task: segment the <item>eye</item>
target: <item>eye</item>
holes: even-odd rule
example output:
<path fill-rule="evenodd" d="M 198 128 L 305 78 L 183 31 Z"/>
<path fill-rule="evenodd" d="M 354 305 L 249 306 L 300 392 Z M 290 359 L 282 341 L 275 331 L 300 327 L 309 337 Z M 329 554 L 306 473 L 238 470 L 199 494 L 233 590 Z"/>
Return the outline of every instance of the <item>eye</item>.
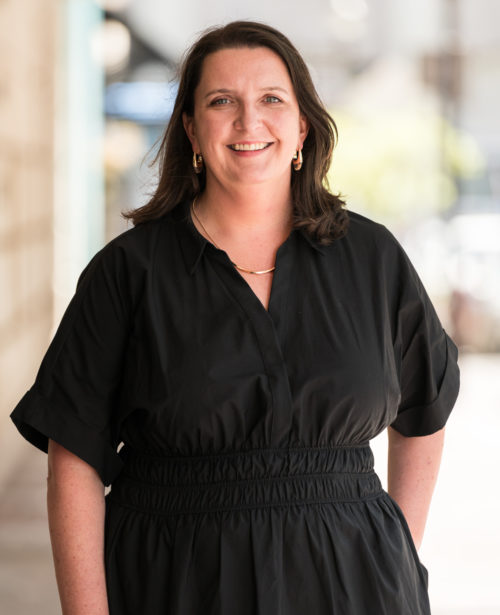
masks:
<path fill-rule="evenodd" d="M 209 104 L 214 106 L 217 105 L 224 105 L 230 102 L 230 100 L 229 99 L 225 97 L 220 97 L 222 98 L 218 98 L 212 101 L 212 102 Z"/>
<path fill-rule="evenodd" d="M 265 101 L 267 102 L 274 103 L 278 103 L 282 101 L 277 97 L 273 95 L 269 95 L 265 97 Z"/>

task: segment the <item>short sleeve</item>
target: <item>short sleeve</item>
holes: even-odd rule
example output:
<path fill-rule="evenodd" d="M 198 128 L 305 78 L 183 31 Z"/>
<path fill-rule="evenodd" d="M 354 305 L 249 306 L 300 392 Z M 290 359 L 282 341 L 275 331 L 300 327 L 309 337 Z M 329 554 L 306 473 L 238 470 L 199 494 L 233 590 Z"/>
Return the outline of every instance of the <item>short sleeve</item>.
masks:
<path fill-rule="evenodd" d="M 119 441 L 119 394 L 123 363 L 130 326 L 130 302 L 127 277 L 122 251 L 111 242 L 95 255 L 80 276 L 76 290 L 42 362 L 33 386 L 24 396 L 11 414 L 11 418 L 19 431 L 28 441 L 46 453 L 50 437 L 95 468 L 105 485 L 109 485 L 121 470 L 122 462 L 117 452 Z"/>
<path fill-rule="evenodd" d="M 423 436 L 432 434 L 444 427 L 456 401 L 459 389 L 459 369 L 457 361 L 458 353 L 457 347 L 443 328 L 429 297 L 414 267 L 403 249 L 393 237 L 392 265 L 397 281 L 396 303 L 397 307 L 395 344 L 394 344 L 396 363 L 399 369 L 399 377 L 401 396 L 397 417 L 391 425 L 397 431 L 406 436 Z"/>

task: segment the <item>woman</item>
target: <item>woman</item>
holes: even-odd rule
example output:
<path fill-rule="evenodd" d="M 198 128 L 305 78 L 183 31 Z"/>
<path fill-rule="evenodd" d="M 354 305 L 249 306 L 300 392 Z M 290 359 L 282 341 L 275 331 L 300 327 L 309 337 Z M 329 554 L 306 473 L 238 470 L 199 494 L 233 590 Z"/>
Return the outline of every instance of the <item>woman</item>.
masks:
<path fill-rule="evenodd" d="M 324 188 L 336 127 L 318 99 L 303 59 L 284 36 L 268 26 L 250 22 L 237 22 L 204 33 L 185 58 L 175 108 L 160 149 L 160 181 L 149 204 L 128 215 L 136 225 L 101 249 L 81 275 L 76 293 L 41 366 L 35 384 L 11 415 L 22 435 L 49 454 L 48 510 L 56 573 L 64 614 L 302 615 L 428 614 L 427 576 L 417 554 L 440 461 L 444 426 L 458 393 L 457 351 L 444 331 L 408 257 L 386 228 L 342 208 L 343 202 Z M 387 427 L 389 434 L 389 494 L 381 490 L 368 441 Z M 113 485 L 105 499 L 103 485 Z"/>

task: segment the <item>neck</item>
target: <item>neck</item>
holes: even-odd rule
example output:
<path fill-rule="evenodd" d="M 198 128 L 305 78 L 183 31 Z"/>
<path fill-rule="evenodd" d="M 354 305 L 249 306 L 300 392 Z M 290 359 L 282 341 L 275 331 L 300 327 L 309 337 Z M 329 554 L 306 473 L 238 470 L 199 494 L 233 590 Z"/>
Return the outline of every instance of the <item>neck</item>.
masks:
<path fill-rule="evenodd" d="M 220 237 L 237 237 L 240 233 L 262 235 L 272 235 L 281 234 L 285 237 L 290 232 L 292 224 L 291 190 L 289 185 L 283 186 L 247 186 L 242 189 L 232 189 L 213 183 L 207 182 L 206 188 L 196 201 L 196 209 L 201 219 L 210 223 L 210 227 Z"/>

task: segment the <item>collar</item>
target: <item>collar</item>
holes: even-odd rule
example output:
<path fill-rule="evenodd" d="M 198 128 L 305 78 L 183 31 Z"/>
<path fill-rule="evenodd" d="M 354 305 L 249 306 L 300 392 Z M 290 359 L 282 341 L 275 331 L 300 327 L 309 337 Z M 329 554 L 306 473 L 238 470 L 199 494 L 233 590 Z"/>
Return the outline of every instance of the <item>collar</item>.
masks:
<path fill-rule="evenodd" d="M 190 210 L 191 200 L 186 200 L 177 205 L 170 213 L 176 223 L 179 230 L 179 237 L 181 248 L 187 269 L 191 275 L 194 273 L 203 254 L 210 242 L 201 235 L 196 228 L 191 218 Z M 303 229 L 293 229 L 291 233 L 296 233 L 305 239 L 309 246 L 323 256 L 325 253 L 325 247 L 321 245 L 318 241 L 309 236 Z"/>

